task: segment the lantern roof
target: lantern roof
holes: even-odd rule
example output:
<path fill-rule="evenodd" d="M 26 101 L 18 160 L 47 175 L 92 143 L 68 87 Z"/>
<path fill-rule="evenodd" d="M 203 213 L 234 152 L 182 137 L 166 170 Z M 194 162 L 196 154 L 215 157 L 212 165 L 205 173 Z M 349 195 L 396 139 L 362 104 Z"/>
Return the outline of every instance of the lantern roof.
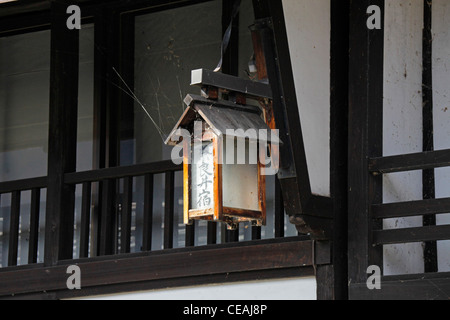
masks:
<path fill-rule="evenodd" d="M 257 107 L 240 105 L 227 101 L 210 100 L 200 96 L 194 95 L 188 95 L 184 101 L 188 107 L 165 142 L 168 145 L 176 145 L 179 141 L 177 131 L 180 129 L 186 129 L 195 121 L 201 120 L 208 124 L 212 131 L 218 136 L 233 136 L 237 138 L 254 140 L 280 144 L 279 136 L 275 135 L 261 117 L 261 110 Z M 259 130 L 265 130 L 266 135 L 261 135 Z M 257 133 L 253 136 L 251 133 Z"/>

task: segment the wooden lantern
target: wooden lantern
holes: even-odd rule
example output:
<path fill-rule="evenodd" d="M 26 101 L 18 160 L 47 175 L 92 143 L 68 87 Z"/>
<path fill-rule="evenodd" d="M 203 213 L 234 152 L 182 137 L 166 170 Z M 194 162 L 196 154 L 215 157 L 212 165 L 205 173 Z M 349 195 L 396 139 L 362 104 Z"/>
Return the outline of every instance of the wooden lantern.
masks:
<path fill-rule="evenodd" d="M 213 221 L 226 223 L 229 229 L 235 229 L 240 222 L 251 222 L 255 225 L 261 226 L 266 224 L 266 184 L 263 161 L 267 151 L 260 146 L 267 146 L 271 141 L 270 137 L 250 136 L 249 132 L 271 131 L 261 117 L 259 107 L 242 106 L 226 101 L 214 101 L 198 96 L 188 95 L 184 102 L 189 106 L 165 143 L 172 145 L 183 145 L 184 165 L 184 224 L 190 224 L 195 220 Z M 242 152 L 245 152 L 245 162 L 233 161 L 238 154 L 244 159 Z M 180 142 L 180 129 L 184 129 L 185 134 Z"/>

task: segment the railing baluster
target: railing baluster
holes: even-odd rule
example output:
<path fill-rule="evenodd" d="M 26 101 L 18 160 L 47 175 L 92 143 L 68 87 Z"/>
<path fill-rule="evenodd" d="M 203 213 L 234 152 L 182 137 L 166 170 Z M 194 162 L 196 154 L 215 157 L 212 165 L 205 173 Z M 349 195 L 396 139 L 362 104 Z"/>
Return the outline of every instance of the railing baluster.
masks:
<path fill-rule="evenodd" d="M 115 225 L 116 227 L 115 218 L 115 190 L 116 182 L 113 180 L 106 180 L 102 182 L 102 202 L 100 222 L 100 231 L 99 240 L 100 246 L 99 255 L 104 256 L 111 255 L 115 253 Z"/>
<path fill-rule="evenodd" d="M 20 216 L 21 194 L 20 190 L 12 192 L 11 203 L 10 220 L 9 241 L 8 262 L 8 266 L 17 266 L 18 251 L 19 231 Z"/>
<path fill-rule="evenodd" d="M 192 225 L 186 225 L 185 244 L 186 247 L 191 247 L 195 246 L 195 222 L 193 222 Z"/>
<path fill-rule="evenodd" d="M 121 219 L 121 253 L 130 253 L 131 247 L 131 229 L 132 207 L 133 183 L 133 177 L 125 177 L 124 180 L 124 190 L 122 206 Z"/>
<path fill-rule="evenodd" d="M 164 229 L 164 249 L 173 249 L 174 219 L 174 172 L 170 171 L 171 172 L 166 172 L 165 177 L 165 208 Z"/>
<path fill-rule="evenodd" d="M 31 195 L 30 221 L 29 249 L 28 252 L 28 263 L 33 264 L 37 263 L 38 250 L 39 236 L 39 218 L 40 212 L 41 194 L 41 190 L 38 188 L 32 190 Z"/>
<path fill-rule="evenodd" d="M 262 228 L 258 226 L 252 226 L 252 240 L 261 240 L 262 232 Z"/>
<path fill-rule="evenodd" d="M 152 247 L 152 240 L 153 218 L 153 210 L 154 188 L 154 175 L 152 174 L 145 175 L 144 190 L 144 195 L 143 197 L 144 201 L 143 224 L 143 246 L 142 251 L 151 251 Z"/>
<path fill-rule="evenodd" d="M 2 194 L 0 194 L 0 219 L 2 219 L 2 229 L 0 229 L 0 230 L 3 234 L 4 235 L 0 237 L 0 266 L 2 267 L 4 266 L 4 262 L 3 260 L 5 256 L 5 241 L 4 236 L 5 232 L 6 220 L 2 212 L 1 202 Z"/>
<path fill-rule="evenodd" d="M 274 198 L 275 214 L 274 216 L 275 222 L 274 221 L 275 226 L 275 237 L 278 238 L 284 237 L 285 217 L 283 198 L 281 187 L 279 180 L 276 177 L 275 182 L 275 200 Z"/>
<path fill-rule="evenodd" d="M 90 241 L 89 243 L 90 227 L 91 205 L 91 197 L 92 185 L 89 181 L 82 184 L 82 201 L 81 212 L 80 235 L 80 243 L 79 254 L 80 258 L 87 258 L 89 255 L 89 249 Z"/>
<path fill-rule="evenodd" d="M 217 244 L 217 223 L 215 222 L 208 222 L 207 229 L 207 244 L 210 245 Z"/>

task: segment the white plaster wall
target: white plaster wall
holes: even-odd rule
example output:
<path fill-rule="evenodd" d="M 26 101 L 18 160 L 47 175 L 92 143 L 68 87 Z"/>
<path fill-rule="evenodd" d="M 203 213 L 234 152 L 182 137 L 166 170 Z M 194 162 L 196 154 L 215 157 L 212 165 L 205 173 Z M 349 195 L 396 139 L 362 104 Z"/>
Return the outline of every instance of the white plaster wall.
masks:
<path fill-rule="evenodd" d="M 385 78 L 384 91 L 384 156 L 422 152 L 422 40 L 423 18 L 423 0 L 387 0 L 385 10 L 385 58 L 384 74 Z M 384 273 L 388 275 L 397 274 L 420 273 L 424 272 L 422 243 L 390 245 L 384 247 Z M 417 171 L 386 175 L 384 179 L 383 194 L 385 203 L 418 200 L 422 199 L 422 172 Z M 414 217 L 405 219 L 393 219 L 385 220 L 384 229 L 417 227 L 422 225 L 422 217 Z"/>
<path fill-rule="evenodd" d="M 309 278 L 293 279 L 286 279 L 274 281 L 264 281 L 240 283 L 221 285 L 202 286 L 185 288 L 168 290 L 160 290 L 144 292 L 138 292 L 129 294 L 104 296 L 89 298 L 84 300 L 176 300 L 180 301 L 191 300 L 213 300 L 217 301 L 226 300 L 234 301 L 251 300 L 317 300 L 316 289 L 316 281 L 314 277 Z"/>
<path fill-rule="evenodd" d="M 310 176 L 312 192 L 324 196 L 330 196 L 330 32 L 331 28 L 330 19 L 330 0 L 283 0 L 285 17 L 296 89 L 306 153 Z"/>
<path fill-rule="evenodd" d="M 385 52 L 384 121 L 384 156 L 418 152 L 422 152 L 422 50 L 423 0 L 387 0 L 385 16 Z M 433 81 L 435 150 L 450 149 L 450 32 L 450 2 L 446 0 L 434 0 L 433 5 Z M 421 243 L 388 246 L 384 248 L 384 262 L 385 274 L 424 273 L 423 248 Z M 422 180 L 421 171 L 387 175 L 384 180 L 384 203 L 422 199 Z M 436 169 L 436 198 L 450 197 L 450 168 Z M 438 241 L 438 264 L 440 272 L 450 271 L 450 241 Z M 384 229 L 422 226 L 422 216 L 405 219 L 387 219 L 384 224 Z M 450 224 L 450 214 L 437 215 L 437 224 Z"/>
<path fill-rule="evenodd" d="M 450 149 L 450 44 L 450 2 L 447 0 L 433 0 L 433 80 L 434 118 L 435 150 Z M 450 197 L 450 168 L 442 168 L 436 170 L 436 198 L 442 198 Z M 440 241 L 438 244 L 438 266 L 440 272 L 446 272 L 450 271 L 450 241 Z M 450 215 L 437 215 L 437 224 L 450 224 Z"/>

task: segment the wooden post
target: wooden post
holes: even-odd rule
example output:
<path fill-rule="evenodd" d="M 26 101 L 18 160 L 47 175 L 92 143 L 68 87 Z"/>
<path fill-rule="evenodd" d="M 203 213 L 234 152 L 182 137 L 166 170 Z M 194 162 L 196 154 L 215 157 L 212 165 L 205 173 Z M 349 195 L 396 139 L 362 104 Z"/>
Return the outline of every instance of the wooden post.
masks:
<path fill-rule="evenodd" d="M 423 41 L 423 80 L 422 84 L 423 102 L 423 152 L 434 151 L 434 132 L 433 109 L 433 53 L 432 14 L 432 0 L 424 0 L 424 18 Z M 424 262 L 425 272 L 433 273 L 438 271 L 437 241 L 424 242 Z M 423 200 L 434 199 L 436 195 L 435 184 L 435 169 L 423 170 Z M 436 226 L 436 215 L 428 215 L 423 218 L 423 226 Z"/>
<path fill-rule="evenodd" d="M 76 171 L 77 116 L 79 61 L 79 33 L 77 29 L 69 30 L 66 25 L 68 17 L 66 11 L 69 5 L 69 1 L 51 1 L 52 22 L 51 29 L 51 61 L 50 96 L 49 137 L 48 164 L 48 182 L 44 262 L 46 266 L 56 265 L 59 260 L 72 258 L 75 190 L 75 186 L 64 185 L 64 174 Z"/>
<path fill-rule="evenodd" d="M 353 283 L 367 283 L 367 270 L 370 265 L 376 265 L 382 268 L 382 247 L 374 248 L 372 239 L 374 227 L 370 206 L 382 202 L 382 175 L 372 175 L 368 170 L 368 158 L 382 156 L 383 84 L 384 42 L 384 28 L 371 30 L 367 29 L 367 8 L 371 5 L 377 5 L 384 13 L 384 0 L 371 1 L 367 0 L 350 2 L 350 35 L 349 98 L 349 143 L 348 166 L 349 170 L 348 183 L 348 247 L 349 257 L 348 266 L 350 289 L 350 297 Z M 381 26 L 385 26 L 382 18 Z"/>

